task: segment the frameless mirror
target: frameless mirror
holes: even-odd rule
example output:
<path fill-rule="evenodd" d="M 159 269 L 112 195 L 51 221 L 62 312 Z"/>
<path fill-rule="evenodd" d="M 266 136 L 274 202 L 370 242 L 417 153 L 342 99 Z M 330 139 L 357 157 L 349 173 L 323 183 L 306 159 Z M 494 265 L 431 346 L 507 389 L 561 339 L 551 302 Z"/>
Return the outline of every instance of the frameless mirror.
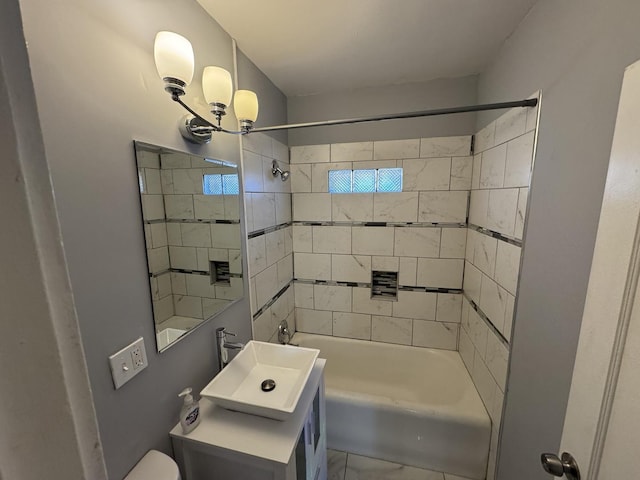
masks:
<path fill-rule="evenodd" d="M 135 146 L 151 296 L 158 351 L 163 350 L 243 296 L 243 281 L 241 245 L 239 178 L 237 164 L 223 160 L 206 158 L 136 141 Z"/>

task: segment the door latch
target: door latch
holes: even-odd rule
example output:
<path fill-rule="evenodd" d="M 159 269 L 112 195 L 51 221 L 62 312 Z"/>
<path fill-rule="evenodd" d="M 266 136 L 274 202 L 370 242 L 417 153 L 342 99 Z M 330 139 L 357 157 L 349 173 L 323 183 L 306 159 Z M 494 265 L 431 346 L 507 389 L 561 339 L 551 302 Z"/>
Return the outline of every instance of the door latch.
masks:
<path fill-rule="evenodd" d="M 568 480 L 580 480 L 580 472 L 575 458 L 569 452 L 564 452 L 559 459 L 557 455 L 549 453 L 545 453 L 541 455 L 541 462 L 543 467 L 546 472 L 557 477 L 562 477 L 564 474 Z"/>

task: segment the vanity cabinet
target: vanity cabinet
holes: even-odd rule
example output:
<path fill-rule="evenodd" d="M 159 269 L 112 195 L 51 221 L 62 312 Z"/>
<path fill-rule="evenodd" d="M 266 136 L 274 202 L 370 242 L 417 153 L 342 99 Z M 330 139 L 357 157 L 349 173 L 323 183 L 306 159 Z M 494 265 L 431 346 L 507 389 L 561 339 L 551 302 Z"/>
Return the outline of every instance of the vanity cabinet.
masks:
<path fill-rule="evenodd" d="M 228 410 L 218 406 L 206 397 L 200 400 L 201 424 L 189 434 L 183 434 L 179 423 L 170 432 L 176 460 L 180 468 L 183 480 L 326 480 L 327 472 L 325 407 L 323 374 L 325 359 L 317 359 L 295 410 L 287 420 L 280 421 Z"/>

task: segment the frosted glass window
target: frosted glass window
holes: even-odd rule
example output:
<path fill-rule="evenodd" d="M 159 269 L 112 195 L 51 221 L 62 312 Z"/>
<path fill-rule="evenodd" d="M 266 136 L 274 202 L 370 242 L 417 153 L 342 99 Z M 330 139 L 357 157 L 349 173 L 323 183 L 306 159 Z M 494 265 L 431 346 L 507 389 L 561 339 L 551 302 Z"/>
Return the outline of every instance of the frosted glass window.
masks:
<path fill-rule="evenodd" d="M 237 174 L 222 174 L 223 193 L 227 195 L 235 195 L 239 194 L 239 182 Z"/>
<path fill-rule="evenodd" d="M 330 193 L 352 193 L 352 170 L 330 170 L 329 173 L 329 182 L 328 184 Z"/>
<path fill-rule="evenodd" d="M 376 192 L 376 169 L 369 169 L 367 170 L 353 170 L 353 186 L 352 191 L 355 193 Z"/>
<path fill-rule="evenodd" d="M 222 176 L 219 174 L 205 174 L 203 177 L 203 193 L 206 195 L 223 195 Z"/>
<path fill-rule="evenodd" d="M 402 184 L 403 168 L 382 168 L 380 169 L 342 170 L 330 170 L 328 173 L 328 191 L 331 193 L 359 193 L 382 192 L 402 192 Z"/>
<path fill-rule="evenodd" d="M 402 192 L 402 182 L 403 172 L 402 168 L 386 168 L 378 170 L 378 177 L 377 192 Z"/>
<path fill-rule="evenodd" d="M 225 195 L 239 194 L 239 182 L 237 174 L 205 174 L 203 177 L 203 193 L 206 195 L 220 195 L 227 194 Z"/>

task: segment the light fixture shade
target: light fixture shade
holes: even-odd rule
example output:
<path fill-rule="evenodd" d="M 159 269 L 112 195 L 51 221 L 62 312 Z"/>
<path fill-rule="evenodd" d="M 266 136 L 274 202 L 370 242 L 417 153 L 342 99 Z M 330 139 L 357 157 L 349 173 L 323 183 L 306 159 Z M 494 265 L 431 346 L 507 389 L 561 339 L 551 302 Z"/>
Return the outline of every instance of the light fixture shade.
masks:
<path fill-rule="evenodd" d="M 156 67 L 159 75 L 162 79 L 168 78 L 180 80 L 186 85 L 190 84 L 193 78 L 194 68 L 194 53 L 191 43 L 184 37 L 173 32 L 165 31 L 161 31 L 156 34 L 154 49 L 154 55 Z"/>
<path fill-rule="evenodd" d="M 230 105 L 233 92 L 233 88 L 231 74 L 226 70 L 220 67 L 214 66 L 208 66 L 204 68 L 202 83 L 204 96 L 207 103 L 210 104 L 223 104 L 225 107 Z"/>
<path fill-rule="evenodd" d="M 236 117 L 240 120 L 245 120 L 255 122 L 258 115 L 258 101 L 257 96 L 253 91 L 245 90 L 237 90 L 234 97 L 234 109 Z"/>

